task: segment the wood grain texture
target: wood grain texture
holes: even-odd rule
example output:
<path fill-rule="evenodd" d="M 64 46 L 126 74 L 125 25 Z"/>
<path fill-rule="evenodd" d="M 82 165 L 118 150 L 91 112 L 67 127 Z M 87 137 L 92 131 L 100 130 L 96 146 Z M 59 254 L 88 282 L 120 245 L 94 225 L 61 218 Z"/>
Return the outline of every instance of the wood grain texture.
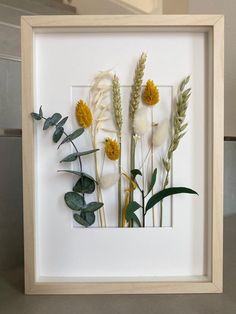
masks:
<path fill-rule="evenodd" d="M 212 281 L 221 292 L 223 288 L 223 271 L 222 273 L 223 265 L 223 170 L 224 166 L 223 162 L 224 140 L 224 18 L 222 17 L 214 24 L 213 37 L 213 74 L 214 72 L 213 81 L 213 195 L 212 232 Z"/>
<path fill-rule="evenodd" d="M 24 213 L 24 252 L 25 274 L 25 289 L 26 293 L 31 291 L 35 281 L 35 219 L 34 214 L 35 213 L 34 204 L 34 145 L 33 141 L 34 137 L 33 123 L 30 114 L 32 112 L 33 104 L 33 47 L 32 43 L 33 39 L 33 31 L 31 26 L 23 18 L 21 22 L 22 31 L 21 35 L 22 59 L 22 146 L 23 178 L 23 201 Z"/>
<path fill-rule="evenodd" d="M 58 28 L 62 27 L 66 28 L 79 26 L 77 27 L 108 26 L 118 26 L 122 27 L 141 26 L 213 26 L 221 17 L 221 15 L 115 15 L 107 16 L 109 15 L 88 16 L 85 15 L 83 16 L 24 16 L 23 19 L 29 23 L 33 27 L 37 27 L 44 28 L 53 27 Z"/>
<path fill-rule="evenodd" d="M 200 15 L 194 16 L 154 16 L 33 16 L 22 17 L 22 121 L 24 200 L 24 230 L 25 252 L 25 290 L 27 294 L 144 294 L 167 293 L 218 293 L 222 291 L 223 236 L 223 97 L 224 89 L 223 70 L 224 49 L 223 40 L 224 19 L 221 15 L 211 16 Z M 33 93 L 34 89 L 33 78 L 33 37 L 34 29 L 40 29 L 45 28 L 50 29 L 76 27 L 98 27 L 116 26 L 121 27 L 140 27 L 160 26 L 193 27 L 206 26 L 210 28 L 213 36 L 213 117 L 212 125 L 213 141 L 213 154 L 212 179 L 213 183 L 212 200 L 212 268 L 212 275 L 210 281 L 190 281 L 128 282 L 95 282 L 91 283 L 81 282 L 53 282 L 53 278 L 43 282 L 36 281 L 36 259 L 35 255 L 36 241 L 35 235 L 34 166 L 34 130 L 30 112 L 32 111 L 34 98 Z"/>

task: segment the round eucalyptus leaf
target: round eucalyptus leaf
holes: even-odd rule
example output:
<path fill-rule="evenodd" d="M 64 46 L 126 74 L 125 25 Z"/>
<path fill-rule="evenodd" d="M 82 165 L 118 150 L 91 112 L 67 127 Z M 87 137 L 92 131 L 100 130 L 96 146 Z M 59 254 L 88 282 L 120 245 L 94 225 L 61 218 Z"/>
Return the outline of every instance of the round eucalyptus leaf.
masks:
<path fill-rule="evenodd" d="M 57 143 L 60 139 L 63 134 L 64 130 L 64 128 L 62 127 L 57 127 L 53 135 L 53 142 Z"/>
<path fill-rule="evenodd" d="M 103 206 L 104 204 L 100 202 L 92 202 L 88 204 L 83 207 L 83 212 L 87 213 L 94 212 Z"/>
<path fill-rule="evenodd" d="M 95 190 L 95 181 L 89 177 L 83 174 L 79 180 L 78 180 L 73 189 L 73 191 L 80 193 L 85 193 L 90 194 L 94 192 Z"/>
<path fill-rule="evenodd" d="M 75 221 L 81 225 L 85 226 L 83 227 L 88 227 L 89 225 L 89 224 L 82 216 L 78 214 L 74 214 L 73 217 Z"/>
<path fill-rule="evenodd" d="M 90 227 L 95 221 L 95 214 L 92 212 L 83 212 L 80 214 L 80 218 L 81 216 L 88 224 Z"/>
<path fill-rule="evenodd" d="M 67 206 L 73 210 L 79 211 L 80 210 L 84 207 L 85 204 L 83 196 L 75 192 L 67 192 L 64 196 L 65 204 L 66 202 Z"/>

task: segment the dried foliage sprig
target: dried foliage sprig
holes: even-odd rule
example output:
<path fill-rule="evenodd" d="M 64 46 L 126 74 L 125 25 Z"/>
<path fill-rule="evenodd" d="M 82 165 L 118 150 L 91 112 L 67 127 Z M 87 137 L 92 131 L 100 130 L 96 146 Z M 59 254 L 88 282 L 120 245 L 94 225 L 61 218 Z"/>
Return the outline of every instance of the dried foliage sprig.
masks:
<path fill-rule="evenodd" d="M 100 71 L 95 77 L 92 86 L 90 90 L 90 98 L 89 102 L 93 116 L 93 122 L 90 129 L 91 138 L 94 150 L 98 147 L 97 140 L 97 136 L 100 130 L 105 130 L 103 124 L 110 119 L 109 114 L 108 116 L 110 104 L 105 102 L 106 97 L 110 94 L 111 90 L 111 85 L 110 83 L 113 78 L 112 72 L 108 71 Z M 105 210 L 103 206 L 99 211 L 101 226 L 104 227 L 106 226 Z M 97 155 L 94 155 L 95 161 L 95 171 L 96 179 L 99 183 L 100 176 L 99 171 L 99 161 Z M 97 194 L 98 200 L 102 202 L 103 198 L 101 188 L 98 184 L 97 187 Z M 106 130 L 107 131 L 113 132 L 113 130 Z"/>
<path fill-rule="evenodd" d="M 118 136 L 121 137 L 122 127 L 123 123 L 122 110 L 121 101 L 120 84 L 119 79 L 117 75 L 114 75 L 112 82 L 113 101 L 114 112 L 115 116 L 115 120 L 118 132 Z"/>
<path fill-rule="evenodd" d="M 147 105 L 149 106 L 153 106 L 157 104 L 160 100 L 160 96 L 159 91 L 157 87 L 154 83 L 153 80 L 148 80 L 146 83 L 146 85 L 142 95 L 143 102 Z"/>
<path fill-rule="evenodd" d="M 130 100 L 129 109 L 131 124 L 131 138 L 130 159 L 130 168 L 131 170 L 135 168 L 135 153 L 136 139 L 134 129 L 133 122 L 137 109 L 138 109 L 141 97 L 141 92 L 144 73 L 147 56 L 145 53 L 142 53 L 140 58 L 137 64 L 134 77 L 131 93 Z M 131 192 L 130 196 L 131 202 L 133 199 L 133 192 Z M 131 220 L 131 224 L 132 226 L 132 222 Z"/>
<path fill-rule="evenodd" d="M 188 106 L 188 101 L 191 94 L 191 88 L 185 89 L 186 85 L 189 83 L 190 77 L 189 75 L 188 77 L 183 80 L 180 85 L 176 104 L 176 107 L 173 120 L 173 133 L 170 145 L 168 150 L 166 159 L 163 159 L 163 165 L 166 172 L 165 179 L 164 178 L 163 188 L 165 189 L 169 183 L 169 175 L 171 167 L 171 159 L 173 155 L 173 153 L 177 148 L 179 144 L 180 140 L 186 133 L 186 129 L 188 125 L 188 123 L 184 123 L 186 117 L 186 113 Z"/>
<path fill-rule="evenodd" d="M 61 142 L 58 148 L 63 144 L 67 143 L 71 143 L 75 151 L 75 152 L 67 156 L 60 161 L 63 162 L 72 162 L 78 160 L 79 162 L 79 167 L 78 171 L 66 170 L 58 170 L 58 172 L 65 172 L 73 174 L 80 177 L 74 186 L 72 191 L 65 193 L 64 198 L 65 202 L 68 207 L 74 211 L 73 217 L 76 222 L 86 227 L 91 226 L 95 221 L 95 212 L 103 206 L 103 203 L 99 202 L 94 202 L 86 203 L 85 194 L 92 194 L 95 190 L 96 182 L 93 177 L 83 171 L 82 160 L 82 156 L 88 155 L 97 151 L 97 149 L 86 151 L 79 151 L 74 142 L 74 140 L 80 137 L 84 132 L 84 128 L 77 129 L 72 134 L 67 134 L 64 129 L 64 126 L 67 121 L 68 117 L 61 118 L 63 116 L 59 113 L 54 113 L 51 117 L 45 118 L 43 114 L 42 108 L 40 106 L 39 113 L 31 113 L 32 118 L 36 120 L 44 120 L 43 130 L 47 130 L 51 127 L 56 127 L 52 137 L 54 143 L 58 143 L 64 134 L 64 138 Z"/>
<path fill-rule="evenodd" d="M 155 168 L 152 174 L 147 191 L 144 191 L 144 187 L 139 184 L 137 178 L 139 176 L 143 176 L 142 172 L 138 169 L 133 169 L 131 172 L 131 178 L 137 187 L 141 194 L 141 204 L 135 201 L 130 201 L 126 209 L 126 219 L 128 223 L 132 220 L 136 222 L 139 227 L 145 227 L 145 223 L 147 213 L 151 209 L 165 198 L 174 195 L 182 193 L 193 194 L 197 194 L 197 192 L 191 189 L 184 187 L 173 187 L 162 190 L 158 192 L 151 196 L 147 202 L 146 201 L 147 196 L 152 192 L 156 182 L 157 174 L 157 169 Z M 142 212 L 141 214 L 142 220 L 139 219 L 135 212 L 140 209 L 141 207 Z"/>
<path fill-rule="evenodd" d="M 184 123 L 186 117 L 186 113 L 188 106 L 188 101 L 191 94 L 191 88 L 185 89 L 186 86 L 189 82 L 191 76 L 187 76 L 180 84 L 177 99 L 175 111 L 173 121 L 173 133 L 170 145 L 168 149 L 167 155 L 165 159 L 163 159 L 163 165 L 165 172 L 163 184 L 163 189 L 166 189 L 169 183 L 169 176 L 171 168 L 171 160 L 174 152 L 177 148 L 182 137 L 186 134 L 186 129 L 189 123 Z M 160 208 L 160 226 L 164 225 L 163 224 L 163 204 L 161 201 Z"/>
<path fill-rule="evenodd" d="M 112 95 L 114 111 L 115 120 L 118 133 L 118 138 L 120 149 L 120 154 L 118 162 L 119 179 L 118 184 L 118 191 L 117 189 L 118 197 L 118 226 L 121 227 L 123 226 L 122 221 L 122 207 L 121 178 L 121 157 L 122 147 L 121 138 L 123 121 L 122 110 L 121 99 L 120 84 L 119 79 L 117 75 L 114 75 L 112 82 Z"/>
<path fill-rule="evenodd" d="M 141 95 L 141 91 L 144 73 L 147 56 L 145 53 L 142 53 L 142 54 L 137 64 L 134 77 L 133 83 L 130 100 L 130 116 L 132 122 L 134 118 L 134 115 L 139 106 Z"/>

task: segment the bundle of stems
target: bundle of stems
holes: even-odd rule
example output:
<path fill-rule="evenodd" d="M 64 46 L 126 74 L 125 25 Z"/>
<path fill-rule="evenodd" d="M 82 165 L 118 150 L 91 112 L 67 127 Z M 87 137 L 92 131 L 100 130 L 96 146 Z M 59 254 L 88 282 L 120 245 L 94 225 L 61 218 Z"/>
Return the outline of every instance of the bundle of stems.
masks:
<path fill-rule="evenodd" d="M 190 76 L 186 77 L 181 83 L 179 87 L 176 104 L 176 107 L 173 119 L 173 133 L 166 157 L 163 161 L 163 164 L 165 172 L 163 184 L 163 190 L 168 186 L 171 167 L 171 162 L 173 153 L 177 148 L 181 139 L 186 133 L 186 129 L 189 123 L 184 123 L 186 117 L 186 113 L 188 106 L 188 101 L 191 94 L 191 88 L 185 89 L 190 80 Z M 161 201 L 160 214 L 160 226 L 164 225 L 163 224 L 163 207 Z"/>
<path fill-rule="evenodd" d="M 110 71 L 105 71 L 99 73 L 95 78 L 92 86 L 90 92 L 90 102 L 93 115 L 93 123 L 90 129 L 91 134 L 91 138 L 94 149 L 98 148 L 97 147 L 97 135 L 99 131 L 103 129 L 102 125 L 104 121 L 110 119 L 105 115 L 109 109 L 109 104 L 104 104 L 104 100 L 111 89 L 111 86 L 105 82 L 106 80 L 110 81 L 112 77 Z M 105 211 L 104 206 L 99 210 L 99 215 L 101 227 L 106 227 L 106 222 Z M 95 171 L 96 181 L 99 182 L 99 165 L 98 158 L 97 154 L 94 155 L 95 163 Z M 96 185 L 97 191 L 97 196 L 99 201 L 103 202 L 103 198 L 101 188 L 99 185 Z"/>
<path fill-rule="evenodd" d="M 117 75 L 114 75 L 112 82 L 113 103 L 115 119 L 117 131 L 118 138 L 118 142 L 120 146 L 120 156 L 118 160 L 118 169 L 119 173 L 118 190 L 118 226 L 121 227 L 123 226 L 122 219 L 122 209 L 121 188 L 121 157 L 122 153 L 121 146 L 121 137 L 123 121 L 122 112 L 121 99 L 120 88 L 120 84 L 119 79 Z"/>
<path fill-rule="evenodd" d="M 135 114 L 139 106 L 141 97 L 141 92 L 144 73 L 146 60 L 147 57 L 145 53 L 142 53 L 140 58 L 137 64 L 134 77 L 133 84 L 131 92 L 130 103 L 129 108 L 130 112 L 131 128 L 131 138 L 130 159 L 130 168 L 131 170 L 135 169 L 135 153 L 136 139 L 136 135 L 134 131 L 133 123 Z M 133 192 L 131 192 L 130 199 L 132 202 L 133 198 Z"/>

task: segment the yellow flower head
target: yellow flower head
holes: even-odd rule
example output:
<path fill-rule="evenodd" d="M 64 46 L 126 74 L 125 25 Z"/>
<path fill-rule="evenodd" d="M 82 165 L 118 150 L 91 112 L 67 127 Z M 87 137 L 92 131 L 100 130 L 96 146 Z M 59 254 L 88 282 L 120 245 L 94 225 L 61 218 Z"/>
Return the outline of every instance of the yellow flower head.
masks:
<path fill-rule="evenodd" d="M 115 160 L 119 159 L 120 155 L 120 147 L 119 143 L 115 140 L 110 139 L 112 138 L 107 138 L 105 141 L 105 152 L 107 156 L 110 160 Z"/>
<path fill-rule="evenodd" d="M 159 92 L 157 87 L 152 80 L 148 80 L 147 82 L 142 96 L 143 100 L 144 103 L 150 106 L 154 106 L 156 104 L 160 101 L 160 97 Z"/>
<path fill-rule="evenodd" d="M 79 100 L 76 106 L 76 117 L 78 122 L 81 127 L 86 128 L 90 127 L 92 123 L 93 119 L 91 111 L 87 104 L 82 100 Z"/>

